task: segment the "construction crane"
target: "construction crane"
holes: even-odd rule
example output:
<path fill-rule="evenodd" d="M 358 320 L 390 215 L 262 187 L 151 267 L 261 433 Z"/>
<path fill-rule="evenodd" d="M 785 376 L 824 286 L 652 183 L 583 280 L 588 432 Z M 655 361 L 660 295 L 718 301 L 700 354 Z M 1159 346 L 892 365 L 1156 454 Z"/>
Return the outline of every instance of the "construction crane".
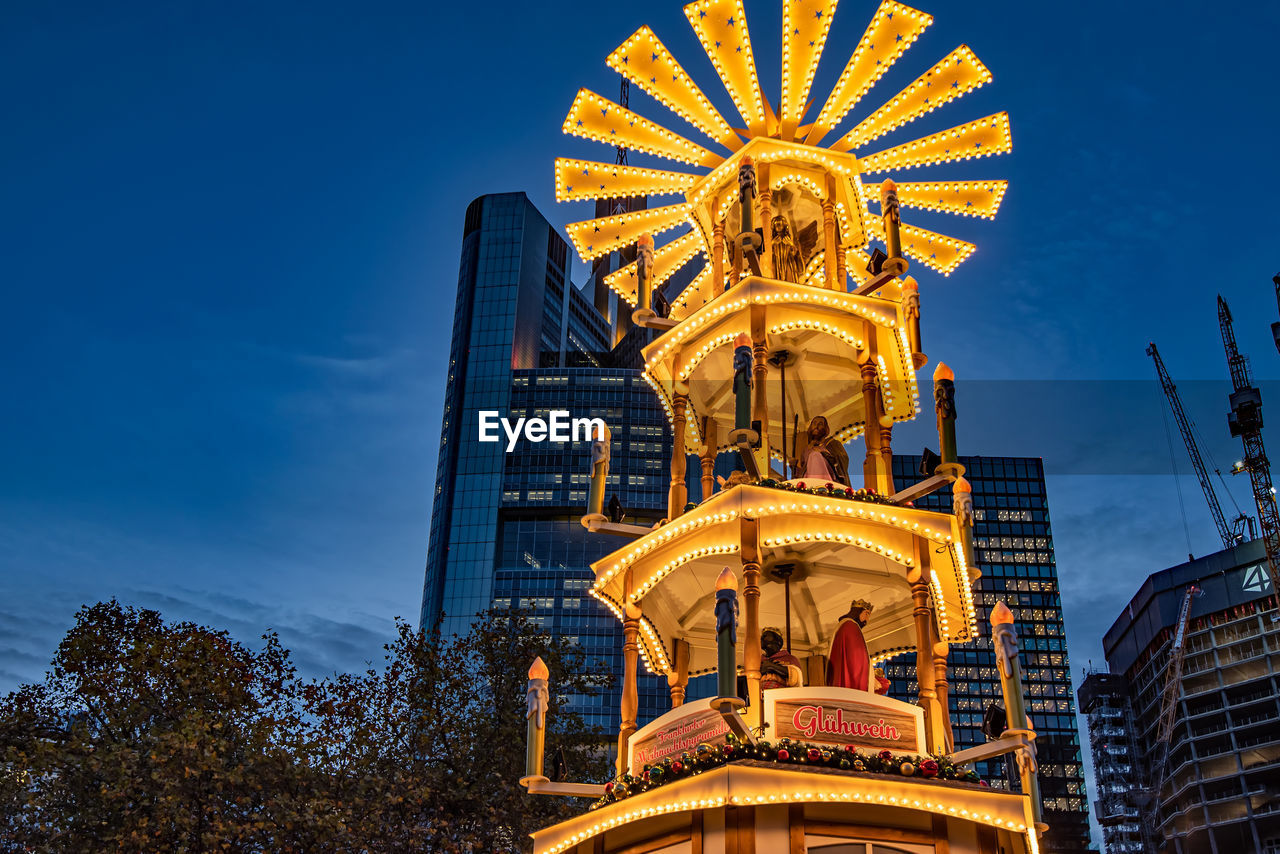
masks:
<path fill-rule="evenodd" d="M 1157 730 L 1157 736 L 1153 751 L 1150 775 L 1151 788 L 1145 793 L 1147 799 L 1142 812 L 1146 834 L 1150 840 L 1155 841 L 1161 839 L 1159 799 L 1168 765 L 1169 747 L 1176 718 L 1177 704 L 1181 694 L 1181 680 L 1185 655 L 1184 643 L 1192 599 L 1200 593 L 1200 588 L 1193 583 L 1186 588 L 1172 638 L 1168 663 L 1165 672 Z"/>
<path fill-rule="evenodd" d="M 1263 421 L 1260 391 L 1251 382 L 1247 360 L 1240 352 L 1235 338 L 1231 313 L 1225 300 L 1218 295 L 1218 310 L 1220 328 L 1233 386 L 1229 400 L 1231 408 L 1228 418 L 1230 434 L 1242 438 L 1245 457 L 1232 468 L 1234 475 L 1245 471 L 1249 474 L 1265 551 L 1267 568 L 1274 596 L 1279 589 L 1277 567 L 1280 556 L 1280 509 L 1277 505 L 1269 464 L 1265 451 L 1262 434 Z"/>
<path fill-rule="evenodd" d="M 1200 452 L 1194 437 L 1192 426 L 1182 404 L 1175 385 L 1166 369 L 1156 346 L 1152 341 L 1145 352 L 1153 359 L 1162 389 L 1172 411 L 1219 535 L 1225 548 L 1230 548 L 1240 542 L 1243 537 L 1228 526 L 1215 491 L 1209 478 Z M 1241 520 L 1236 519 L 1238 527 Z"/>
<path fill-rule="evenodd" d="M 1280 321 L 1271 323 L 1271 327 L 1274 341 L 1278 351 L 1280 351 Z M 1278 310 L 1280 310 L 1280 272 L 1273 276 L 1273 282 L 1275 286 L 1276 297 Z"/>
<path fill-rule="evenodd" d="M 1176 715 L 1176 707 L 1181 691 L 1181 678 L 1185 653 L 1184 642 L 1192 598 L 1201 591 L 1195 584 L 1187 586 L 1172 639 L 1169 663 L 1166 670 L 1157 737 L 1157 744 L 1167 746 L 1170 742 Z"/>

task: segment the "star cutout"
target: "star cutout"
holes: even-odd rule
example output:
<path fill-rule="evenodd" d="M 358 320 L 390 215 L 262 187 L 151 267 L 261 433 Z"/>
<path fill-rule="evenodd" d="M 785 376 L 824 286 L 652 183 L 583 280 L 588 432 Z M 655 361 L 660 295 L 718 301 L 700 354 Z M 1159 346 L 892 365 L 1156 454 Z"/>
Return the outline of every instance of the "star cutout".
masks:
<path fill-rule="evenodd" d="M 699 15 L 700 19 L 705 18 L 707 14 L 705 10 L 700 10 Z"/>
<path fill-rule="evenodd" d="M 599 233 L 600 229 L 599 225 L 595 225 L 593 231 L 593 233 Z"/>
<path fill-rule="evenodd" d="M 584 123 L 583 120 L 579 119 L 576 124 L 578 127 L 582 127 Z"/>
<path fill-rule="evenodd" d="M 588 169 L 584 169 L 582 174 L 585 176 L 589 176 L 589 167 Z"/>
<path fill-rule="evenodd" d="M 971 207 L 973 206 L 973 202 L 971 201 L 967 201 L 966 203 L 966 207 Z"/>
<path fill-rule="evenodd" d="M 950 88 L 954 88 L 958 89 L 958 81 L 953 81 Z"/>
<path fill-rule="evenodd" d="M 822 11 L 821 10 L 817 10 L 816 12 L 815 10 L 815 18 L 821 19 L 822 15 Z"/>
<path fill-rule="evenodd" d="M 601 110 L 602 116 L 607 116 L 607 108 L 602 108 Z"/>
<path fill-rule="evenodd" d="M 901 34 L 897 34 L 895 41 L 896 42 L 900 42 L 903 40 L 903 36 Z"/>
<path fill-rule="evenodd" d="M 656 62 L 660 56 L 656 53 L 652 53 L 651 56 L 651 61 L 652 61 Z"/>
<path fill-rule="evenodd" d="M 729 27 L 733 27 L 734 25 L 734 18 L 730 17 L 727 22 L 727 23 Z"/>

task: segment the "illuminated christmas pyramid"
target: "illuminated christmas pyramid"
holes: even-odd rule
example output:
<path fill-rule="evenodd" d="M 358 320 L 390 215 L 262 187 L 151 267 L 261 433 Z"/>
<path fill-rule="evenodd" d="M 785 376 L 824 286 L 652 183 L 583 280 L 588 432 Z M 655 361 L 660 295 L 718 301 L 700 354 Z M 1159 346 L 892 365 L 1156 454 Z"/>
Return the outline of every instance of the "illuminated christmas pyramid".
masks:
<path fill-rule="evenodd" d="M 902 208 L 992 218 L 1008 185 L 1001 180 L 894 183 L 891 172 L 1009 152 L 1009 117 L 1002 112 L 877 151 L 875 140 L 991 81 L 991 74 L 967 46 L 958 47 L 847 130 L 839 130 L 883 75 L 932 23 L 932 16 L 889 0 L 879 6 L 824 103 L 810 103 L 811 87 L 836 8 L 835 0 L 783 0 L 781 91 L 775 107 L 761 89 L 742 2 L 701 0 L 683 8 L 742 121 L 738 128 L 725 119 L 653 31 L 644 26 L 607 57 L 608 65 L 708 138 L 706 147 L 585 89 L 577 93 L 564 132 L 700 168 L 687 172 L 565 158 L 555 161 L 556 194 L 560 201 L 672 196 L 673 203 L 571 224 L 568 236 L 586 262 L 635 246 L 638 260 L 607 276 L 607 283 L 656 336 L 644 350 L 644 375 L 667 409 L 674 438 L 668 518 L 652 529 L 612 522 L 602 511 L 609 456 L 607 436 L 594 450 L 588 529 L 630 541 L 595 564 L 592 594 L 623 622 L 625 662 L 616 779 L 606 786 L 549 782 L 540 772 L 548 674 L 531 670 L 529 767 L 524 781 L 532 794 L 597 796 L 591 811 L 534 834 L 538 854 L 632 851 L 851 851 L 866 842 L 883 851 L 1037 852 L 1038 805 L 1033 739 L 1023 710 L 1016 643 L 1007 607 L 993 612 L 1010 729 L 991 745 L 953 755 L 947 699 L 948 646 L 976 639 L 971 496 L 956 455 L 952 375 L 944 364 L 934 371 L 933 394 L 941 448 L 918 484 L 895 494 L 891 467 L 893 426 L 920 413 L 916 371 L 928 362 L 921 345 L 919 286 L 907 273 L 909 259 L 946 276 L 975 251 L 972 243 L 901 223 Z M 912 704 L 884 696 L 874 665 L 910 653 L 917 659 L 918 695 Z M 636 679 L 640 663 L 669 682 L 672 710 L 638 729 Z M 1023 795 L 989 789 L 965 765 L 1013 752 L 1023 773 Z M 915 508 L 912 500 L 950 485 L 954 494 L 953 514 Z M 717 672 L 718 696 L 685 702 L 689 677 Z M 703 269 L 681 293 L 662 298 L 663 284 L 700 256 Z M 701 459 L 701 501 L 690 504 L 685 484 L 687 455 Z M 735 455 L 740 470 L 719 485 L 712 471 L 720 453 Z M 845 444 L 863 438 L 862 476 L 850 473 Z"/>

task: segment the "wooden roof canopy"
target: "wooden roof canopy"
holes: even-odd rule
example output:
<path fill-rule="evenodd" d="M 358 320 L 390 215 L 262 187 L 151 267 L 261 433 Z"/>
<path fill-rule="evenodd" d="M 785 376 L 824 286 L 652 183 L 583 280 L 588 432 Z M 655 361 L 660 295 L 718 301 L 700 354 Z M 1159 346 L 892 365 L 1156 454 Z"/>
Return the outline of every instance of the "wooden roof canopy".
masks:
<path fill-rule="evenodd" d="M 640 638 L 642 657 L 651 673 L 668 673 L 673 666 L 676 639 L 690 643 L 690 674 L 714 671 L 717 662 L 713 612 L 715 578 L 727 564 L 739 572 L 744 539 L 754 537 L 761 566 L 760 625 L 781 625 L 785 622 L 783 585 L 770 571 L 780 564 L 792 564 L 792 653 L 798 656 L 826 654 L 839 620 L 854 599 L 867 599 L 876 607 L 864 632 L 873 659 L 883 659 L 915 648 L 909 576 L 915 569 L 923 572 L 930 586 L 940 637 L 959 643 L 977 636 L 970 583 L 979 573 L 965 565 L 954 515 L 840 497 L 827 497 L 743 484 L 717 493 L 679 518 L 592 564 L 597 579 L 590 592 L 620 616 L 626 603 L 636 603 L 642 610 Z"/>

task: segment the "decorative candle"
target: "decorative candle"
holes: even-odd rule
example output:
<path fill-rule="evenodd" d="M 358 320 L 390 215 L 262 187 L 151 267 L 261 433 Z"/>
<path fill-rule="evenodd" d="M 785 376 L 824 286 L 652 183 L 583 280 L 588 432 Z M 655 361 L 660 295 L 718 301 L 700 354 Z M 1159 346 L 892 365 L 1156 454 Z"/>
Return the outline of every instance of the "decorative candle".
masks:
<path fill-rule="evenodd" d="M 727 565 L 716 579 L 716 600 L 715 607 L 718 659 L 718 695 L 723 698 L 737 696 L 736 649 L 737 603 L 737 577 Z"/>
<path fill-rule="evenodd" d="M 654 261 L 654 241 L 652 235 L 647 233 L 641 235 L 638 240 L 637 259 L 637 291 L 636 310 L 651 310 L 652 295 L 651 289 Z"/>
<path fill-rule="evenodd" d="M 889 260 L 901 258 L 900 226 L 900 214 L 896 183 L 887 177 L 880 185 L 880 198 L 884 231 Z M 885 270 L 890 266 L 886 261 Z"/>
<path fill-rule="evenodd" d="M 957 463 L 957 458 L 955 423 L 957 415 L 954 396 L 954 372 L 944 363 L 940 362 L 934 372 L 934 394 L 941 458 L 944 463 Z"/>
<path fill-rule="evenodd" d="M 548 683 L 549 671 L 541 657 L 537 657 L 528 671 L 527 708 L 527 745 L 525 778 L 543 778 L 543 764 L 545 741 L 546 717 L 549 698 Z"/>
<path fill-rule="evenodd" d="M 752 342 L 750 335 L 743 333 L 736 336 L 733 360 L 733 390 L 735 398 L 735 429 L 746 430 L 751 428 L 752 400 L 751 396 L 753 363 Z"/>
<path fill-rule="evenodd" d="M 591 469 L 590 486 L 588 498 L 588 515 L 603 516 L 604 494 L 610 465 L 611 449 L 611 432 L 606 424 L 603 429 L 603 434 L 593 442 L 590 453 Z"/>
<path fill-rule="evenodd" d="M 1028 746 L 1017 751 L 1016 757 L 1021 779 L 1023 793 L 1030 797 L 1036 825 L 1041 823 L 1041 806 L 1033 732 L 1026 711 L 1021 678 L 1019 644 L 1014 626 L 1015 614 L 1002 600 L 993 607 L 990 618 L 991 632 L 1006 710 L 1007 730 L 1010 735 L 1018 734 L 1027 738 Z"/>
<path fill-rule="evenodd" d="M 921 352 L 920 318 L 920 306 L 919 287 L 917 282 L 912 276 L 906 276 L 902 282 L 902 298 L 903 314 L 907 324 L 907 332 L 908 342 L 912 353 L 917 354 Z"/>
<path fill-rule="evenodd" d="M 976 565 L 973 546 L 974 513 L 973 506 L 972 487 L 968 480 L 961 475 L 952 485 L 953 499 L 953 512 L 956 518 L 960 531 L 961 541 L 967 565 L 971 573 L 976 570 Z"/>
<path fill-rule="evenodd" d="M 741 161 L 738 174 L 739 190 L 740 224 L 739 235 L 749 235 L 750 242 L 758 251 L 760 247 L 760 238 L 755 234 L 754 217 L 755 201 L 757 197 L 757 176 L 753 159 L 749 156 L 744 156 Z"/>

